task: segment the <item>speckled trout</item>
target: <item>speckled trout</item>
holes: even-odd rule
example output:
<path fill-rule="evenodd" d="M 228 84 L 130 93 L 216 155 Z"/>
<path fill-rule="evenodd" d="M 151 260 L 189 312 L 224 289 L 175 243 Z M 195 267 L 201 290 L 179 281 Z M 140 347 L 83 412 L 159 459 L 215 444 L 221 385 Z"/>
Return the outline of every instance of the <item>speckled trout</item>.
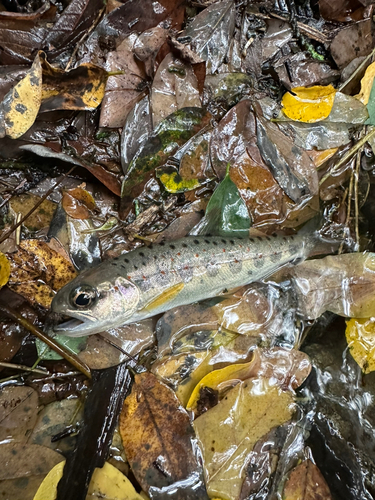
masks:
<path fill-rule="evenodd" d="M 71 320 L 56 326 L 54 331 L 71 336 L 82 336 L 96 333 L 153 316 L 176 307 L 220 295 L 223 291 L 233 289 L 270 276 L 287 263 L 301 261 L 309 256 L 319 240 L 317 231 L 307 234 L 305 228 L 296 236 L 260 236 L 243 239 L 212 236 L 190 236 L 175 241 L 156 244 L 136 249 L 111 260 L 105 261 L 96 267 L 86 270 L 59 291 L 54 298 L 52 304 L 52 311 L 58 315 L 69 316 Z"/>

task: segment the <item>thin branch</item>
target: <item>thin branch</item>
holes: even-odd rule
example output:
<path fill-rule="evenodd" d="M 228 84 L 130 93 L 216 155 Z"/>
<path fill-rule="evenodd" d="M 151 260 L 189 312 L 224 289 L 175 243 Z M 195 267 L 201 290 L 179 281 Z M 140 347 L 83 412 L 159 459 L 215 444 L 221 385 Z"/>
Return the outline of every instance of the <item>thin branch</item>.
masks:
<path fill-rule="evenodd" d="M 49 373 L 46 369 L 34 368 L 23 365 L 10 363 L 6 362 L 0 362 L 0 367 L 8 368 L 16 370 L 18 370 L 35 373 L 44 375 L 48 375 Z"/>
<path fill-rule="evenodd" d="M 349 77 L 349 78 L 339 86 L 338 91 L 342 92 L 351 81 L 365 68 L 368 63 L 375 55 L 375 47 L 371 52 L 362 62 L 356 69 Z"/>
<path fill-rule="evenodd" d="M 53 339 L 45 334 L 37 327 L 31 323 L 17 312 L 8 306 L 0 302 L 0 311 L 15 321 L 49 346 L 53 350 L 74 366 L 78 370 L 83 373 L 86 377 L 91 378 L 91 372 L 88 366 L 81 361 L 76 355 L 72 353 Z"/>

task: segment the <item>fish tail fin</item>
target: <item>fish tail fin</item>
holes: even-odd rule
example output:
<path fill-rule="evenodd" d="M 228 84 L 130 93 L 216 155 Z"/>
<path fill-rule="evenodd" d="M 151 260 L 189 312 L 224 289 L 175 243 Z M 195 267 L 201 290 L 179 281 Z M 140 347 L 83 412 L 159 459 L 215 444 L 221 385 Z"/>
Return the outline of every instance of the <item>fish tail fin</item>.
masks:
<path fill-rule="evenodd" d="M 308 257 L 336 253 L 344 240 L 344 234 L 340 234 L 331 232 L 328 236 L 324 231 L 325 220 L 322 214 L 319 214 L 308 221 L 299 232 L 299 235 L 305 239 L 306 243 L 306 252 Z"/>

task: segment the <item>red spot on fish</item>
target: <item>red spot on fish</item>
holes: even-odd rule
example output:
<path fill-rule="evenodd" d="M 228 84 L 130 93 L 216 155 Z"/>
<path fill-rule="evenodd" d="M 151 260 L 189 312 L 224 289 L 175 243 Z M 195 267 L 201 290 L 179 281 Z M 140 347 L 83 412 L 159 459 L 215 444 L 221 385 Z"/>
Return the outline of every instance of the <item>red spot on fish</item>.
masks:
<path fill-rule="evenodd" d="M 172 257 L 171 259 L 172 263 L 174 260 Z"/>
<path fill-rule="evenodd" d="M 161 274 L 165 275 L 166 274 L 165 271 L 160 271 Z"/>
<path fill-rule="evenodd" d="M 226 252 L 225 248 L 224 250 L 223 248 L 223 252 Z"/>
<path fill-rule="evenodd" d="M 117 287 L 115 284 L 114 289 L 115 291 L 119 291 L 118 285 Z"/>
<path fill-rule="evenodd" d="M 199 257 L 199 254 L 195 254 L 196 257 Z"/>
<path fill-rule="evenodd" d="M 144 280 L 148 279 L 145 277 L 147 276 L 142 275 L 144 276 L 142 276 Z"/>
<path fill-rule="evenodd" d="M 189 269 L 189 266 L 187 264 L 184 268 L 185 270 Z"/>
<path fill-rule="evenodd" d="M 178 254 L 177 252 L 177 256 L 180 256 L 181 255 L 180 251 Z"/>
<path fill-rule="evenodd" d="M 131 276 L 127 276 L 127 279 L 130 280 L 131 280 Z"/>
<path fill-rule="evenodd" d="M 236 263 L 238 263 L 240 262 L 236 259 L 234 259 L 235 264 Z"/>
<path fill-rule="evenodd" d="M 242 248 L 242 245 L 239 245 L 240 248 Z"/>
<path fill-rule="evenodd" d="M 248 253 L 250 250 L 250 248 L 248 246 L 247 249 Z"/>
<path fill-rule="evenodd" d="M 262 258 L 264 256 L 261 254 L 262 253 L 258 254 L 258 258 Z"/>

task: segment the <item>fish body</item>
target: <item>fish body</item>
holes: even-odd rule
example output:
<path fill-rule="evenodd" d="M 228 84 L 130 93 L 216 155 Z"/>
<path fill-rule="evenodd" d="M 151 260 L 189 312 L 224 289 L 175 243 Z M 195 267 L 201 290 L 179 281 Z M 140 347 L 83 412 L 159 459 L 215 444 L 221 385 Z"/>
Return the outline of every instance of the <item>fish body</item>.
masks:
<path fill-rule="evenodd" d="M 226 290 L 245 285 L 272 275 L 281 267 L 290 262 L 303 260 L 307 257 L 314 246 L 315 236 L 304 232 L 293 236 L 260 236 L 244 239 L 213 236 L 190 236 L 174 241 L 139 248 L 113 259 L 104 262 L 94 268 L 86 270 L 58 292 L 52 303 L 52 312 L 80 320 L 83 323 L 69 322 L 56 327 L 56 331 L 72 336 L 80 336 L 93 334 L 150 317 L 176 307 L 216 296 Z"/>

